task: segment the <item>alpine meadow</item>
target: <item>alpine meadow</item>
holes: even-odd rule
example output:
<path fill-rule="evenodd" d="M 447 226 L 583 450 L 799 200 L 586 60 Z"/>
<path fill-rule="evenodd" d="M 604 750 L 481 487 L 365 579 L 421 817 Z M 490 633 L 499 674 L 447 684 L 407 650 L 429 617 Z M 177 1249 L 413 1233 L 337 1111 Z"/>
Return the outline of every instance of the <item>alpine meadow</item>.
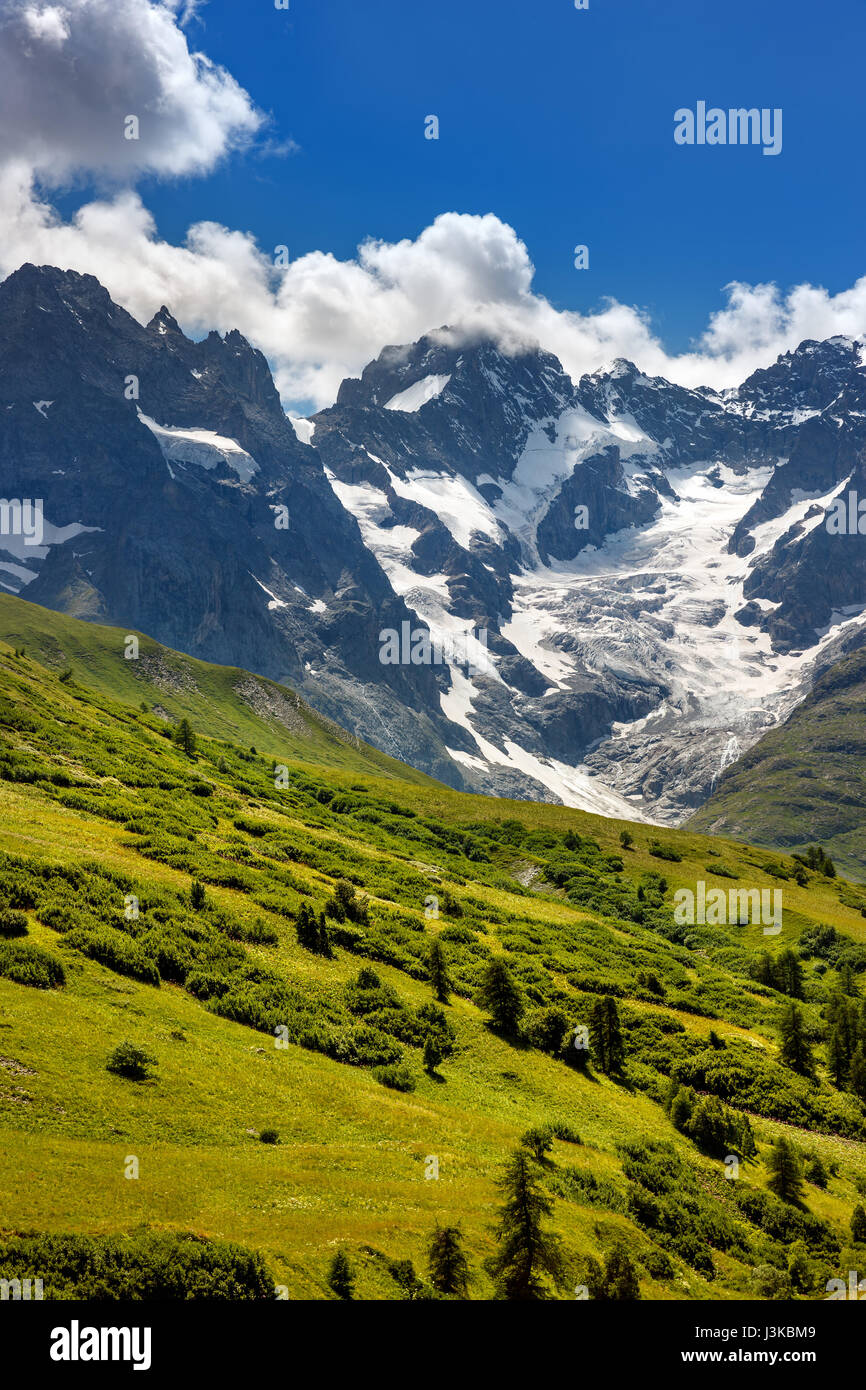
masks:
<path fill-rule="evenodd" d="M 834 875 L 831 861 L 601 818 L 558 807 L 457 794 L 373 752 L 318 720 L 290 691 L 184 657 L 142 638 L 138 662 L 124 659 L 126 633 L 72 620 L 11 597 L 0 600 L 0 893 L 0 990 L 3 1270 L 9 1280 L 40 1272 L 46 1297 L 96 1297 L 199 1296 L 380 1299 L 545 1296 L 664 1299 L 813 1298 L 866 1256 L 866 1013 L 856 982 L 866 967 L 866 890 Z M 784 925 L 676 926 L 674 894 L 698 882 L 784 891 Z M 521 1185 L 538 1197 L 538 1228 L 552 1240 L 556 1259 L 525 1261 L 526 1229 L 502 1216 Z"/>

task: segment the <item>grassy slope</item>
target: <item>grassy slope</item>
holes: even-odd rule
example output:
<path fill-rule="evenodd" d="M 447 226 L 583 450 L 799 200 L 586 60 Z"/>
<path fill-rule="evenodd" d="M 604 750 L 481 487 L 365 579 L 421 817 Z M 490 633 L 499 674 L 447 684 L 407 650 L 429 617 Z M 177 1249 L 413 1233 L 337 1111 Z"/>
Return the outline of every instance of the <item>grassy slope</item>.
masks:
<path fill-rule="evenodd" d="M 819 840 L 843 872 L 866 881 L 866 652 L 861 650 L 832 667 L 782 726 L 769 732 L 721 777 L 715 794 L 691 818 L 690 825 L 697 830 L 746 838 L 757 843 L 796 850 Z"/>
<path fill-rule="evenodd" d="M 325 1297 L 327 1261 L 343 1245 L 357 1266 L 359 1296 L 392 1299 L 400 1294 L 377 1252 L 423 1264 L 424 1242 L 435 1221 L 461 1221 L 474 1267 L 490 1252 L 500 1163 L 527 1126 L 557 1118 L 575 1127 L 581 1144 L 555 1144 L 551 1181 L 574 1166 L 625 1194 L 620 1144 L 658 1138 L 671 1143 L 714 1206 L 733 1210 L 722 1167 L 674 1130 L 649 1088 L 580 1074 L 534 1049 L 516 1048 L 490 1032 L 470 997 L 480 958 L 505 946 L 527 989 L 541 999 L 554 980 L 578 1022 L 594 996 L 579 977 L 596 974 L 619 982 L 631 1062 L 649 1063 L 636 1041 L 641 1019 L 678 1021 L 697 1045 L 714 1027 L 729 1048 L 743 1043 L 773 1057 L 778 996 L 751 984 L 722 954 L 765 947 L 759 927 L 722 929 L 678 947 L 649 928 L 579 905 L 560 892 L 529 893 L 514 876 L 529 865 L 542 872 L 567 829 L 595 839 L 602 852 L 618 851 L 622 824 L 552 806 L 501 802 L 331 766 L 305 782 L 296 737 L 272 729 L 270 751 L 301 774 L 289 793 L 275 791 L 270 760 L 202 740 L 194 767 L 162 734 L 160 719 L 137 710 L 141 688 L 104 630 L 29 608 L 26 645 L 32 653 L 62 641 L 64 663 L 78 674 L 72 683 L 0 644 L 0 749 L 17 756 L 18 780 L 0 779 L 0 850 L 40 864 L 94 864 L 127 875 L 141 895 L 188 893 L 191 874 L 178 864 L 180 835 L 153 850 L 138 824 L 191 827 L 184 849 L 207 884 L 208 902 L 242 925 L 264 920 L 277 931 L 277 946 L 248 946 L 248 957 L 334 1007 L 366 956 L 410 1009 L 430 1000 L 417 952 L 447 922 L 424 919 L 424 896 L 445 886 L 461 904 L 472 947 L 447 942 L 461 990 L 447 1009 L 458 1047 L 435 1080 L 423 1072 L 417 1047 L 403 1048 L 417 1088 L 407 1095 L 384 1088 L 368 1071 L 297 1046 L 278 1051 L 268 1034 L 218 1016 L 177 984 L 145 985 L 87 959 L 30 910 L 30 939 L 64 961 L 66 986 L 45 992 L 0 978 L 0 1205 L 3 1231 L 126 1231 L 141 1223 L 238 1240 L 263 1252 L 292 1297 Z M 683 858 L 669 863 L 650 855 L 647 828 L 632 826 L 636 842 L 620 874 L 607 868 L 594 882 L 627 886 L 663 869 L 670 890 L 702 878 L 718 859 L 745 884 L 778 887 L 779 856 L 685 832 L 658 832 Z M 320 906 L 343 871 L 371 893 L 371 945 L 326 961 L 299 948 L 289 919 L 254 899 L 259 883 L 277 884 L 271 903 L 293 912 L 304 898 Z M 808 1210 L 828 1221 L 841 1242 L 866 1168 L 865 1146 L 818 1124 L 809 1134 L 766 1116 L 753 1120 L 760 1150 L 783 1128 L 804 1147 L 840 1164 L 826 1191 L 808 1187 Z M 623 1239 L 639 1261 L 659 1243 L 604 1194 L 598 1201 L 557 1197 L 555 1217 L 575 1280 L 581 1257 Z M 860 896 L 844 885 L 812 876 L 804 889 L 786 880 L 784 945 L 817 921 L 866 941 Z M 674 1253 L 674 1278 L 655 1280 L 641 1267 L 642 1294 L 650 1299 L 742 1297 L 753 1260 L 716 1250 L 712 1282 Z M 193 662 L 198 689 L 172 708 L 189 714 L 199 731 L 238 719 L 225 674 Z M 104 1070 L 109 1050 L 128 1037 L 158 1058 L 158 1078 L 139 1086 Z M 651 1003 L 635 986 L 636 964 L 652 965 L 668 990 L 665 1003 Z M 513 845 L 482 836 L 504 818 L 521 823 Z M 467 837 L 488 856 L 475 863 L 448 839 L 449 829 Z M 220 885 L 219 863 L 244 872 L 242 887 Z M 338 811 L 308 791 L 310 786 L 348 798 Z M 268 1125 L 281 1131 L 281 1145 L 263 1146 L 256 1133 Z M 204 778 L 217 789 L 211 798 L 192 797 L 187 788 Z M 141 1163 L 138 1181 L 124 1179 L 124 1160 L 134 1153 Z M 236 820 L 266 823 L 265 837 L 237 831 Z M 439 1156 L 440 1180 L 424 1180 L 424 1158 Z M 823 986 L 807 966 L 815 1018 Z M 748 1164 L 747 1182 L 765 1187 L 763 1166 Z M 473 1296 L 490 1297 L 490 1281 L 479 1273 Z M 290 871 L 274 854 L 290 845 Z"/>
<path fill-rule="evenodd" d="M 0 594 L 0 639 L 15 648 L 21 647 L 50 671 L 70 670 L 92 690 L 132 705 L 144 703 L 174 721 L 187 715 L 202 733 L 289 758 L 325 766 L 400 778 L 421 785 L 435 785 L 428 776 L 361 742 L 313 710 L 289 688 L 241 670 L 202 662 L 163 646 L 135 630 L 88 624 L 8 595 Z M 139 641 L 139 660 L 124 659 L 126 636 L 135 635 Z"/>

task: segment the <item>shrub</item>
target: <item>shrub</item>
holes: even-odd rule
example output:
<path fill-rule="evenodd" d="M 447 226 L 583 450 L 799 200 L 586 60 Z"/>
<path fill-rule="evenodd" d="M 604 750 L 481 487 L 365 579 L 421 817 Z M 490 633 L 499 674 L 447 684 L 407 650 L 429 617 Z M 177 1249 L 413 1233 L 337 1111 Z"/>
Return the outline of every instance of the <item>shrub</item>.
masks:
<path fill-rule="evenodd" d="M 126 1079 L 141 1081 L 149 1079 L 152 1074 L 151 1067 L 156 1061 L 150 1054 L 127 1040 L 116 1047 L 109 1057 L 106 1066 L 107 1070 Z"/>
<path fill-rule="evenodd" d="M 771 1301 L 787 1301 L 791 1296 L 791 1286 L 788 1274 L 768 1264 L 758 1265 L 752 1272 L 751 1279 L 751 1285 L 754 1295 L 761 1299 Z"/>
<path fill-rule="evenodd" d="M 653 840 L 649 846 L 649 854 L 655 857 L 666 861 L 675 862 L 681 862 L 682 857 L 677 851 L 670 847 L 662 845 L 659 841 Z"/>
<path fill-rule="evenodd" d="M 160 985 L 160 975 L 155 965 L 139 944 L 113 928 L 103 928 L 97 932 L 79 926 L 66 933 L 64 941 L 83 954 L 116 972 L 155 986 Z"/>
<path fill-rule="evenodd" d="M 19 937 L 27 934 L 28 928 L 26 915 L 22 912 L 11 909 L 0 909 L 0 938 L 8 938 Z"/>
<path fill-rule="evenodd" d="M 555 1055 L 560 1052 L 570 1022 L 565 1012 L 560 1007 L 552 1006 L 545 1008 L 534 1010 L 527 1016 L 524 1026 L 524 1033 L 527 1040 L 531 1045 L 547 1053 Z"/>
<path fill-rule="evenodd" d="M 372 1073 L 376 1080 L 388 1088 L 403 1092 L 410 1092 L 415 1090 L 414 1080 L 406 1065 L 388 1065 L 374 1068 Z"/>
<path fill-rule="evenodd" d="M 529 1150 L 537 1161 L 543 1162 L 552 1147 L 554 1135 L 551 1126 L 536 1126 L 525 1132 L 520 1139 L 520 1143 Z"/>
<path fill-rule="evenodd" d="M 672 1262 L 667 1254 L 663 1251 L 651 1249 L 641 1254 L 640 1259 L 645 1269 L 652 1279 L 659 1281 L 667 1280 L 673 1277 L 675 1270 Z"/>
<path fill-rule="evenodd" d="M 164 1300 L 217 1300 L 222 1301 L 273 1300 L 275 1280 L 259 1254 L 232 1243 L 208 1239 L 187 1233 L 177 1234 L 137 1232 L 131 1235 L 103 1237 L 65 1234 L 16 1236 L 0 1241 L 0 1265 L 6 1278 L 26 1278 L 36 1269 L 44 1280 L 46 1297 L 54 1299 L 117 1302 Z"/>
<path fill-rule="evenodd" d="M 22 985 L 44 989 L 60 987 L 65 984 L 65 974 L 62 963 L 55 957 L 40 947 L 30 942 L 12 942 L 0 941 L 0 975 Z"/>
<path fill-rule="evenodd" d="M 820 1188 L 826 1188 L 828 1180 L 828 1173 L 822 1161 L 819 1156 L 811 1156 L 806 1160 L 804 1171 L 804 1175 L 807 1181 Z"/>
<path fill-rule="evenodd" d="M 275 1145 L 279 1143 L 279 1136 L 278 1131 L 272 1128 L 264 1128 L 259 1135 L 260 1142 L 271 1145 Z"/>

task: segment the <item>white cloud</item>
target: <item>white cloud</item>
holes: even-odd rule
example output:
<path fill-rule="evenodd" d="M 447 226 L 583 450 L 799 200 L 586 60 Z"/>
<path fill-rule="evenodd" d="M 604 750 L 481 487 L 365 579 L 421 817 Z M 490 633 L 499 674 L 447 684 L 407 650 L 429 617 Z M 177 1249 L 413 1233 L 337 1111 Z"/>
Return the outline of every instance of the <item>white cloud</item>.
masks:
<path fill-rule="evenodd" d="M 65 0 L 59 5 L 38 5 L 29 0 L 4 0 L 0 29 L 0 90 L 4 91 L 0 161 L 21 160 L 41 178 L 55 184 L 83 173 L 125 180 L 146 173 L 176 175 L 206 172 L 228 151 L 252 137 L 264 119 L 233 77 L 202 54 L 192 53 L 178 21 L 179 0 Z M 128 115 L 139 118 L 139 140 L 125 138 L 125 122 Z"/>
<path fill-rule="evenodd" d="M 328 404 L 344 376 L 355 375 L 387 344 L 409 342 L 442 325 L 494 334 L 509 349 L 537 342 L 556 354 L 574 377 L 623 355 L 647 371 L 690 385 L 730 386 L 807 337 L 866 335 L 866 277 L 834 297 L 820 287 L 733 284 L 692 352 L 669 355 L 641 310 L 612 301 L 590 314 L 558 310 L 533 290 L 533 268 L 527 248 L 512 228 L 496 217 L 445 212 L 413 240 L 365 242 L 347 262 L 317 250 L 276 271 L 271 248 L 260 248 L 251 234 L 204 222 L 191 227 L 182 246 L 159 239 L 153 219 L 133 185 L 144 174 L 168 176 L 205 172 L 264 125 L 250 98 L 229 74 L 190 50 L 181 25 L 182 0 L 67 0 L 50 6 L 7 0 L 0 26 L 0 85 L 4 90 L 4 125 L 0 150 L 0 272 L 8 273 L 26 260 L 91 272 L 136 316 L 145 321 L 165 302 L 190 334 L 237 327 L 268 355 L 285 401 Z M 58 216 L 44 190 L 83 175 L 111 180 L 122 187 L 86 204 L 67 222 Z M 141 140 L 123 140 L 123 117 L 140 116 Z"/>
<path fill-rule="evenodd" d="M 61 46 L 70 35 L 65 11 L 58 6 L 45 6 L 39 10 L 36 6 L 26 6 L 22 12 L 25 29 L 33 38 L 57 46 Z"/>

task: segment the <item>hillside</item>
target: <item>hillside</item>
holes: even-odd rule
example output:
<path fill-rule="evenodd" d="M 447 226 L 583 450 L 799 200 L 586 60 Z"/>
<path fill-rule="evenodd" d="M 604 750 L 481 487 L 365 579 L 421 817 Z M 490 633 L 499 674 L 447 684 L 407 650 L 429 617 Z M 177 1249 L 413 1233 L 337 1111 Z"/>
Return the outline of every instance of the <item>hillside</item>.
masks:
<path fill-rule="evenodd" d="M 866 875 L 866 650 L 861 650 L 835 664 L 817 681 L 813 691 L 782 725 L 769 732 L 720 777 L 715 792 L 688 822 L 694 830 L 746 838 L 751 842 L 797 850 L 819 840 L 842 871 L 863 882 Z"/>
<path fill-rule="evenodd" d="M 290 688 L 239 669 L 205 663 L 168 648 L 133 630 L 84 623 L 11 596 L 0 593 L 0 638 L 14 648 L 22 647 L 40 663 L 57 674 L 66 669 L 94 691 L 131 704 L 146 704 L 156 717 L 166 723 L 194 715 L 197 730 L 209 736 L 251 744 L 264 753 L 280 751 L 284 756 L 325 766 L 400 778 L 422 786 L 432 784 L 429 777 L 365 744 L 311 708 Z M 138 658 L 126 659 L 127 639 L 134 635 L 138 641 Z"/>
<path fill-rule="evenodd" d="M 244 1248 L 255 1260 L 257 1297 L 276 1285 L 293 1298 L 330 1298 L 326 1273 L 338 1249 L 349 1255 L 359 1299 L 393 1299 L 427 1295 L 425 1249 L 435 1223 L 461 1225 L 476 1300 L 495 1296 L 488 1272 L 503 1164 L 528 1128 L 553 1125 L 552 1149 L 535 1169 L 563 1244 L 566 1299 L 617 1246 L 628 1252 L 645 1299 L 768 1297 L 781 1288 L 810 1299 L 866 1256 L 850 1237 L 851 1213 L 866 1191 L 866 1109 L 846 1071 L 833 1083 L 826 1062 L 827 1006 L 859 1028 L 854 992 L 866 969 L 866 890 L 802 869 L 786 856 L 689 832 L 655 830 L 545 805 L 472 796 L 349 764 L 375 755 L 331 738 L 307 712 L 304 735 L 258 724 L 252 737 L 230 673 L 181 659 L 196 688 L 167 693 L 153 673 L 177 659 L 142 642 L 156 661 L 143 686 L 110 632 L 6 600 L 0 660 L 0 1275 L 44 1269 L 46 1296 L 95 1287 L 76 1272 L 84 1235 L 91 1253 L 183 1233 Z M 760 925 L 682 927 L 673 920 L 673 892 L 700 882 L 783 891 L 783 931 L 766 937 Z M 526 1006 L 513 1035 L 491 1027 L 478 993 L 491 958 L 504 959 Z M 790 1137 L 807 1165 L 801 1205 L 771 1195 L 765 1160 L 779 1135 Z M 778 1023 L 789 997 L 794 993 L 818 1066 L 811 1079 L 780 1060 Z M 624 1038 L 624 1069 L 605 1072 L 593 1021 L 603 1000 L 613 1000 Z M 126 1041 L 152 1056 L 150 1079 L 136 1080 L 106 1070 L 109 1054 Z M 435 1005 L 426 962 L 434 936 L 442 945 L 453 986 L 447 1004 Z M 325 913 L 330 957 L 301 944 L 307 907 Z M 193 724 L 197 748 L 183 749 L 151 701 Z M 572 1046 L 575 1028 L 592 1032 L 588 1066 Z M 801 943 L 802 985 L 781 953 Z M 443 1058 L 425 1070 L 421 1049 L 433 1038 Z M 769 949 L 778 965 L 756 971 L 753 959 Z M 725 1180 L 731 1153 L 742 1157 L 737 1180 Z"/>

